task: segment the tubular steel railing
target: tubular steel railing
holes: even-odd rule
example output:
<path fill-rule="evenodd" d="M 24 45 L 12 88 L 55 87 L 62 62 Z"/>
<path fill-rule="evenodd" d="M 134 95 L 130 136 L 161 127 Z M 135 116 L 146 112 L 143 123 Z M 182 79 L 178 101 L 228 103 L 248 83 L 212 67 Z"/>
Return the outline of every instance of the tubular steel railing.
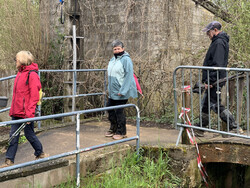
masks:
<path fill-rule="evenodd" d="M 75 98 L 78 97 L 93 96 L 102 95 L 106 96 L 107 95 L 106 90 L 107 90 L 106 71 L 108 70 L 104 69 L 78 69 L 76 70 L 39 70 L 38 74 L 39 74 L 40 77 L 40 73 L 45 72 L 57 72 L 62 73 L 69 72 L 73 72 L 74 76 L 71 78 L 73 78 L 72 83 L 74 87 L 71 88 L 73 88 L 72 95 L 59 96 L 47 97 L 43 97 L 43 100 L 61 99 L 66 98 L 72 98 L 72 111 L 75 111 Z M 76 89 L 77 78 L 76 73 L 79 72 L 101 72 L 103 71 L 104 73 L 104 85 L 103 87 L 104 93 L 95 93 L 81 94 L 77 94 Z M 0 81 L 3 81 L 15 78 L 16 77 L 15 75 L 7 77 L 1 78 L 0 77 Z M 9 107 L 0 110 L 0 113 L 7 111 L 11 108 Z M 106 106 L 106 97 L 104 97 L 104 106 Z M 39 113 L 40 111 L 39 117 L 41 114 L 41 106 L 39 106 Z M 40 130 L 41 125 L 39 121 L 38 123 L 38 127 Z"/>
<path fill-rule="evenodd" d="M 136 140 L 136 149 L 138 156 L 139 154 L 140 140 L 140 113 L 139 109 L 136 105 L 132 104 L 125 104 L 127 105 L 123 105 L 108 107 L 100 108 L 85 110 L 59 114 L 38 117 L 12 121 L 0 122 L 0 127 L 3 126 L 20 123 L 35 121 L 40 121 L 49 119 L 65 117 L 72 116 L 76 116 L 76 150 L 56 155 L 41 159 L 11 166 L 3 168 L 0 169 L 0 173 L 7 171 L 40 163 L 56 159 L 73 155 L 76 155 L 76 177 L 77 187 L 80 187 L 80 153 L 81 153 L 101 148 L 113 145 L 130 141 L 135 140 Z M 104 111 L 112 110 L 113 109 L 127 108 L 129 107 L 133 107 L 135 108 L 137 113 L 136 116 L 136 136 L 131 137 L 120 140 L 115 141 L 89 147 L 81 149 L 80 148 L 80 116 L 81 114 L 85 114 Z"/>
<path fill-rule="evenodd" d="M 174 70 L 173 77 L 174 101 L 174 110 L 175 114 L 174 119 L 174 123 L 176 128 L 180 128 L 180 133 L 177 140 L 177 146 L 178 144 L 184 127 L 185 128 L 190 128 L 216 133 L 250 139 L 249 132 L 249 109 L 250 101 L 249 89 L 250 85 L 249 80 L 249 75 L 250 69 L 238 68 L 213 67 L 197 66 L 179 66 Z M 235 118 L 237 125 L 237 133 L 232 133 L 229 129 L 229 115 L 227 115 L 227 126 L 226 130 L 221 130 L 220 110 L 216 113 L 218 117 L 214 118 L 213 114 L 208 110 L 208 127 L 202 126 L 202 98 L 204 94 L 202 94 L 202 86 L 203 85 L 199 84 L 197 95 L 193 93 L 193 87 L 194 83 L 202 83 L 201 76 L 202 76 L 201 71 L 207 71 L 207 78 L 211 73 L 216 74 L 217 80 L 219 80 L 219 71 L 226 71 L 226 76 L 224 80 L 224 91 L 226 88 L 226 96 L 221 98 L 225 100 L 225 109 L 230 110 Z M 184 123 L 180 120 L 178 120 L 178 116 L 183 108 L 190 108 L 191 114 L 191 118 L 189 118 L 192 125 Z M 190 106 L 185 106 L 186 103 L 182 88 L 187 87 L 184 83 L 188 83 L 189 88 L 190 100 Z M 217 96 L 217 109 L 221 108 L 219 105 L 220 95 L 224 92 L 221 92 L 220 84 L 221 82 L 217 81 L 213 87 L 217 88 L 216 92 Z M 208 95 L 208 109 L 212 109 L 211 108 L 210 95 L 210 87 L 208 87 L 207 92 L 203 92 Z M 193 126 L 195 123 L 195 121 L 200 121 L 201 126 Z M 244 134 L 239 134 L 239 128 L 244 128 Z M 212 84 L 208 78 L 208 85 Z M 236 109 L 233 104 L 236 100 Z M 235 87 L 233 83 L 236 85 L 236 94 L 235 91 Z M 230 74 L 234 74 L 234 76 L 229 76 Z M 178 109 L 181 104 L 182 107 Z M 235 80 L 229 80 L 233 78 Z M 231 96 L 228 94 L 231 93 Z"/>

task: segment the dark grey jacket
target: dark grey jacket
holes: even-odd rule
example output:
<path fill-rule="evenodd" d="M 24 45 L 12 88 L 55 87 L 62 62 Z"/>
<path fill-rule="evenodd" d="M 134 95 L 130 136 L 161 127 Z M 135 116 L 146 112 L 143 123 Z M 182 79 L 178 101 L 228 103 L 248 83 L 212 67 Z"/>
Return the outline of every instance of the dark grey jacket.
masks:
<path fill-rule="evenodd" d="M 212 41 L 208 50 L 206 56 L 204 60 L 203 66 L 222 67 L 227 67 L 228 62 L 229 46 L 229 36 L 224 32 L 222 32 L 215 36 L 212 38 Z M 217 81 L 217 71 L 215 70 L 210 70 L 209 73 L 210 84 L 211 84 Z M 203 70 L 202 73 L 202 82 L 204 83 L 208 83 L 208 81 L 207 70 Z M 226 77 L 226 71 L 219 71 L 219 79 Z"/>

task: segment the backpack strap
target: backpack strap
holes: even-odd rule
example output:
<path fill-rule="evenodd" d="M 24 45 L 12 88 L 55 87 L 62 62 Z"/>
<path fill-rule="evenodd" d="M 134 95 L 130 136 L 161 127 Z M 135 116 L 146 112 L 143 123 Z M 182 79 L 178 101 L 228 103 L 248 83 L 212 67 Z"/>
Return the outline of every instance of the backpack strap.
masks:
<path fill-rule="evenodd" d="M 31 72 L 36 72 L 38 75 L 38 71 L 34 70 L 30 70 L 28 74 L 27 80 L 26 81 L 26 85 L 30 84 L 29 83 L 29 77 Z"/>

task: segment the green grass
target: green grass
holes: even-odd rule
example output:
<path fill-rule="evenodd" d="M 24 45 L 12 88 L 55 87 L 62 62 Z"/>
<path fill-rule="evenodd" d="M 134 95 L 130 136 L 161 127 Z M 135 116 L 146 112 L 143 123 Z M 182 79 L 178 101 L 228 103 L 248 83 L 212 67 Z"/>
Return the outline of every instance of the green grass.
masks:
<path fill-rule="evenodd" d="M 169 162 L 169 158 L 165 152 L 160 151 L 159 157 L 156 158 L 151 156 L 147 157 L 139 157 L 133 153 L 128 155 L 122 162 L 121 166 L 117 167 L 114 163 L 111 170 L 107 172 L 100 175 L 95 175 L 91 174 L 88 176 L 81 179 L 81 187 L 92 188 L 134 188 L 138 187 L 143 188 L 143 187 L 147 188 L 164 187 L 171 188 L 180 187 L 181 179 L 176 176 L 171 172 Z M 63 188 L 74 187 L 75 183 L 69 182 L 60 185 L 59 187 Z"/>
<path fill-rule="evenodd" d="M 24 135 L 19 137 L 19 143 L 18 141 L 19 144 L 24 143 L 27 141 L 26 137 Z"/>

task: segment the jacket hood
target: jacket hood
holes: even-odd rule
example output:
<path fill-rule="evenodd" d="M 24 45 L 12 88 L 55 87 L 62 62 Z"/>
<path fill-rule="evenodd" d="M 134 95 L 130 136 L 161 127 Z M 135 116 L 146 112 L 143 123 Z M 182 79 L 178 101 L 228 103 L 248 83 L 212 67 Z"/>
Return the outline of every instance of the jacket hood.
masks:
<path fill-rule="evenodd" d="M 128 52 L 124 51 L 124 54 L 120 56 L 117 57 L 119 58 L 127 56 L 130 57 L 130 54 L 129 56 Z M 114 58 L 115 60 L 115 56 L 114 55 L 111 59 L 113 60 Z"/>
<path fill-rule="evenodd" d="M 27 66 L 23 66 L 23 64 L 19 70 L 19 72 L 24 72 L 32 70 L 34 70 L 38 71 L 38 65 L 35 63 L 31 63 L 31 64 Z"/>
<path fill-rule="evenodd" d="M 213 41 L 214 41 L 220 38 L 221 39 L 227 42 L 229 42 L 229 36 L 226 34 L 228 33 L 226 33 L 222 31 L 222 32 L 218 34 L 218 35 L 213 37 L 212 40 Z"/>
<path fill-rule="evenodd" d="M 126 56 L 130 57 L 129 53 L 125 51 L 123 55 L 121 56 Z"/>

